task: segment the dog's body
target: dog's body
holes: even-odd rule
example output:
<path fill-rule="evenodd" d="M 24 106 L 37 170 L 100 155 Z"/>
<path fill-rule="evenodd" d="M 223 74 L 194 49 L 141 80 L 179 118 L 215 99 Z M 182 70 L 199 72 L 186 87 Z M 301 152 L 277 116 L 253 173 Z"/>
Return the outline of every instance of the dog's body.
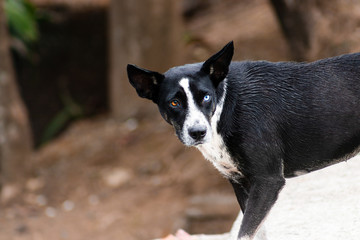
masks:
<path fill-rule="evenodd" d="M 185 145 L 197 147 L 208 160 L 231 182 L 244 215 L 237 239 L 253 239 L 261 224 L 275 202 L 285 182 L 284 178 L 296 176 L 313 171 L 350 158 L 359 151 L 360 139 L 360 54 L 350 54 L 309 63 L 291 63 L 287 62 L 273 63 L 262 61 L 231 62 L 234 44 L 230 43 L 204 63 L 191 64 L 173 68 L 163 74 L 142 69 L 132 65 L 128 65 L 129 80 L 140 96 L 153 100 L 158 105 L 160 112 L 166 121 L 173 125 L 179 138 Z"/>

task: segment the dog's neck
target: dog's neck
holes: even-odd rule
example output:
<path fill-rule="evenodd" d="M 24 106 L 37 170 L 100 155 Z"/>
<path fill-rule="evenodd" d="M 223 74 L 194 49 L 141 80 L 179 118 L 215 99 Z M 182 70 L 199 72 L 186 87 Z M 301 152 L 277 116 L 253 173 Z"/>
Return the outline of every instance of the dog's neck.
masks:
<path fill-rule="evenodd" d="M 210 161 L 219 172 L 227 178 L 233 178 L 234 174 L 238 175 L 236 176 L 242 175 L 237 168 L 230 155 L 224 142 L 223 138 L 218 131 L 218 124 L 220 120 L 223 110 L 223 106 L 225 101 L 227 84 L 225 78 L 223 86 L 222 96 L 220 96 L 216 106 L 216 109 L 211 119 L 211 126 L 212 134 L 211 141 L 203 144 L 198 145 L 197 147 L 206 159 Z"/>

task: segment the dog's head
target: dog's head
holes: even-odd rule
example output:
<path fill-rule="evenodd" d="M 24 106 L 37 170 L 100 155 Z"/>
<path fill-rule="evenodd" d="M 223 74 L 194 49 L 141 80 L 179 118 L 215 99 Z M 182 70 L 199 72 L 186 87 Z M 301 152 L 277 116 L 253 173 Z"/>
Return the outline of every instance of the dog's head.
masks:
<path fill-rule="evenodd" d="M 211 141 L 212 136 L 211 119 L 215 111 L 219 98 L 223 92 L 224 86 L 223 81 L 226 77 L 228 73 L 229 67 L 234 51 L 233 42 L 230 42 L 221 50 L 203 63 L 190 64 L 172 68 L 163 74 L 156 72 L 143 69 L 133 65 L 127 65 L 128 78 L 131 84 L 136 90 L 139 96 L 151 100 L 158 105 L 161 114 L 166 121 L 174 126 L 176 133 L 179 138 L 185 145 L 190 146 L 206 143 Z"/>

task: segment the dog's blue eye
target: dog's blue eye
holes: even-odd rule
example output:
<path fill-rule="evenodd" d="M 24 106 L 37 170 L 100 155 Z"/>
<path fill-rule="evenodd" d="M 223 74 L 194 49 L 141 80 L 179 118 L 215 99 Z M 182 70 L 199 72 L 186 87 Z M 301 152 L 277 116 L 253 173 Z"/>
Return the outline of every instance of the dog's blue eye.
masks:
<path fill-rule="evenodd" d="M 208 102 L 210 99 L 210 95 L 206 94 L 203 99 L 204 102 Z"/>

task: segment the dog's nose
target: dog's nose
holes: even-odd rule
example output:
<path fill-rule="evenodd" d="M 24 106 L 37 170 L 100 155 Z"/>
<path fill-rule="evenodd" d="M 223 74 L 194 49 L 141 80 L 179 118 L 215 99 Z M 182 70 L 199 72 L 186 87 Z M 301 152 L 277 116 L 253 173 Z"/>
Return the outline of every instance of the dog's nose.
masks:
<path fill-rule="evenodd" d="M 197 141 L 198 141 L 205 137 L 206 133 L 206 128 L 204 127 L 193 127 L 188 130 L 188 132 L 191 137 L 192 138 Z"/>

